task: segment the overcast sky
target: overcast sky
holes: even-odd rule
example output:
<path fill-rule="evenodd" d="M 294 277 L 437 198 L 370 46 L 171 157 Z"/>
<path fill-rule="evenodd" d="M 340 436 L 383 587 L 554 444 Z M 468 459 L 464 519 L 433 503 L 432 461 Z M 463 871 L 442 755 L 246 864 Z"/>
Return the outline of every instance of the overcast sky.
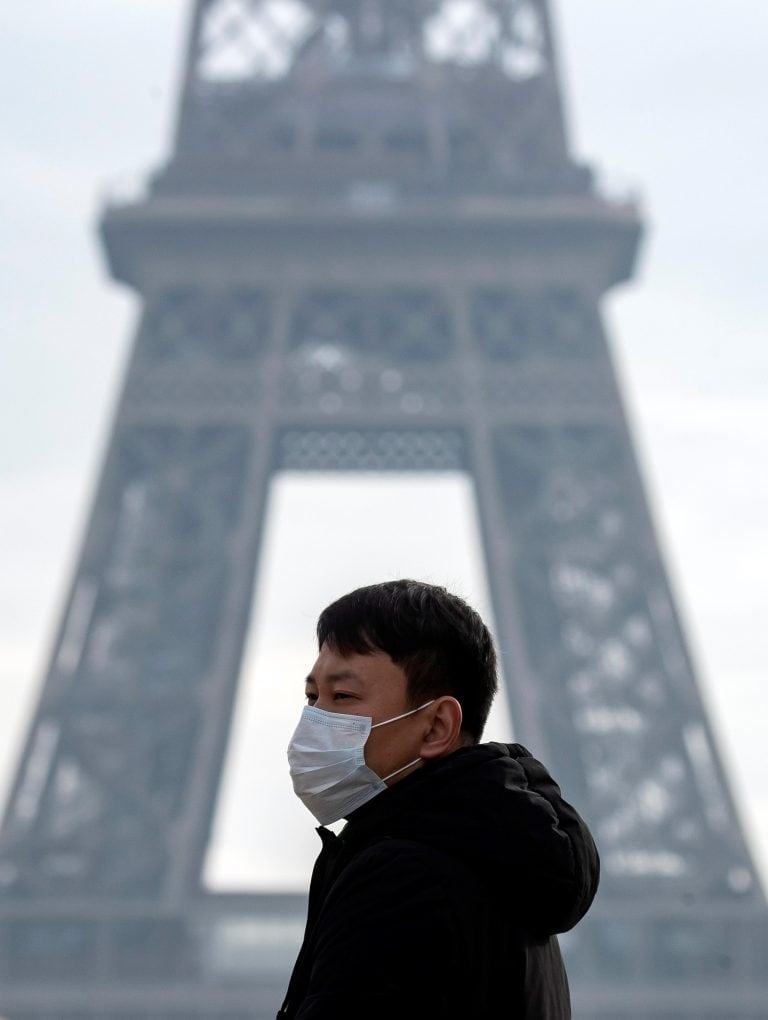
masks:
<path fill-rule="evenodd" d="M 558 0 L 555 10 L 574 148 L 599 168 L 606 191 L 641 196 L 647 228 L 636 279 L 610 298 L 605 307 L 619 371 L 662 544 L 721 749 L 764 876 L 768 874 L 768 762 L 764 734 L 768 717 L 768 363 L 765 246 L 768 235 L 765 48 L 768 41 L 768 6 L 764 0 L 673 0 Z M 3 6 L 0 69 L 5 125 L 0 140 L 0 184 L 3 203 L 0 296 L 0 790 L 7 781 L 42 672 L 75 558 L 135 320 L 133 296 L 108 282 L 94 229 L 100 206 L 109 194 L 124 194 L 161 160 L 169 145 L 186 13 L 185 0 L 50 0 Z M 254 852 L 247 833 L 220 839 L 218 881 Z M 484 602 L 484 581 L 471 554 L 441 569 Z M 452 502 L 472 549 L 471 497 L 458 481 L 446 481 Z M 278 605 L 268 606 L 262 593 L 258 627 L 277 630 Z M 289 522 L 298 497 L 289 486 L 274 495 Z M 272 524 L 274 557 L 289 539 Z M 229 814 L 235 812 L 237 778 L 229 780 Z M 432 569 L 401 551 L 398 563 Z"/>

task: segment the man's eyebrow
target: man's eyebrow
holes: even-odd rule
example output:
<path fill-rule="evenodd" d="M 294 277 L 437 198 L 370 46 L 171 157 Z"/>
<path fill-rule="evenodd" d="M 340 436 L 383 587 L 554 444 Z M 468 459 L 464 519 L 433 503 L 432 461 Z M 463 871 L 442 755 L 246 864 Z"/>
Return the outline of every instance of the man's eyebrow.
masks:
<path fill-rule="evenodd" d="M 362 682 L 363 678 L 358 673 L 353 670 L 344 670 L 328 675 L 326 679 L 332 683 L 350 680 L 354 680 Z M 306 677 L 305 683 L 317 685 L 317 681 L 311 674 Z"/>

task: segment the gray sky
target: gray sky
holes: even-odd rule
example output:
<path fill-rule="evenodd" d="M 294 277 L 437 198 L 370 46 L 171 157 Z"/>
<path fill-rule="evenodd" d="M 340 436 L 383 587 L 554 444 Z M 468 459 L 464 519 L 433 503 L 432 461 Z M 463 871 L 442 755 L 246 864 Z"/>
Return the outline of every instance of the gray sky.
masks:
<path fill-rule="evenodd" d="M 768 714 L 768 491 L 768 345 L 764 246 L 768 237 L 765 44 L 768 39 L 768 5 L 762 0 L 702 4 L 697 0 L 559 0 L 555 13 L 575 149 L 596 165 L 609 192 L 640 194 L 648 227 L 636 279 L 605 302 L 615 355 L 661 540 L 720 746 L 764 876 L 768 876 L 768 759 L 763 736 Z M 108 283 L 94 228 L 100 204 L 107 194 L 124 194 L 160 161 L 169 144 L 186 10 L 184 0 L 50 0 L 46 3 L 3 5 L 0 80 L 5 103 L 0 169 L 3 200 L 0 299 L 0 791 L 7 778 L 42 671 L 75 558 L 133 328 L 136 306 L 131 294 Z M 220 875 L 254 851 L 243 831 L 221 853 Z M 485 597 L 475 566 L 456 563 L 445 568 L 459 583 Z M 262 606 L 258 628 L 278 632 L 278 607 Z M 228 779 L 228 800 L 230 816 L 243 783 Z M 458 482 L 452 497 L 459 518 L 468 505 Z"/>

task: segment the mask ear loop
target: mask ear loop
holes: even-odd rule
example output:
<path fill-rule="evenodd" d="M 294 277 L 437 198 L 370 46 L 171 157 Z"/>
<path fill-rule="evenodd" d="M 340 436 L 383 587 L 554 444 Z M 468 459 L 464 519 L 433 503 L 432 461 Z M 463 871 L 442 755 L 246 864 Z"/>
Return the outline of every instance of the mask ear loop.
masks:
<path fill-rule="evenodd" d="M 402 714 L 372 726 L 371 729 L 390 723 L 414 714 L 431 705 L 437 699 L 432 699 L 421 706 Z M 415 765 L 423 761 L 422 757 L 417 758 L 386 776 L 382 778 L 382 782 L 386 782 Z"/>
<path fill-rule="evenodd" d="M 391 773 L 387 776 L 382 778 L 382 782 L 386 782 L 392 778 L 403 772 L 414 765 L 423 761 L 422 757 L 417 757 L 416 759 Z"/>
<path fill-rule="evenodd" d="M 405 718 L 418 712 L 432 704 L 437 699 L 431 699 L 430 701 L 414 709 L 392 718 L 373 725 L 372 724 L 371 729 L 379 727 L 399 720 Z M 406 769 L 409 766 L 405 766 Z M 394 775 L 398 773 L 393 773 Z"/>

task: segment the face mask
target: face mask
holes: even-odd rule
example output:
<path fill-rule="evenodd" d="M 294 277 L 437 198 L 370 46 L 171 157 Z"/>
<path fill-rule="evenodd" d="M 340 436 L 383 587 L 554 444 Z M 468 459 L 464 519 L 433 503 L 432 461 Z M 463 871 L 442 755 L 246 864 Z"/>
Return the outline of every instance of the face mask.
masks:
<path fill-rule="evenodd" d="M 364 747 L 371 730 L 414 714 L 434 702 L 430 701 L 420 707 L 374 725 L 370 717 L 330 712 L 306 705 L 288 747 L 288 762 L 295 793 L 321 824 L 325 825 L 344 817 L 386 789 L 386 782 L 422 759 L 417 758 L 382 779 L 365 764 Z"/>

